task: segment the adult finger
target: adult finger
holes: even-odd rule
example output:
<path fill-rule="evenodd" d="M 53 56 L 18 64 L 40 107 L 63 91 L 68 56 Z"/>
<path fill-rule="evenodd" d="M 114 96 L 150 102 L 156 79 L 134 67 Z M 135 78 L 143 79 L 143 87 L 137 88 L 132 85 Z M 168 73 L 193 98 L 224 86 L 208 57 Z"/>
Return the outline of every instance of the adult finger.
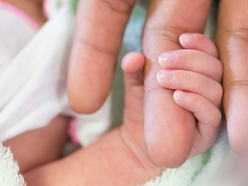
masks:
<path fill-rule="evenodd" d="M 75 111 L 82 113 L 91 113 L 99 109 L 104 102 L 110 91 L 112 85 L 118 53 L 120 49 L 125 27 L 128 21 L 132 8 L 137 0 L 81 0 L 78 5 L 76 25 L 76 30 L 70 59 L 68 79 L 68 93 L 71 106 Z"/>
<path fill-rule="evenodd" d="M 173 99 L 173 90 L 165 89 L 158 84 L 156 76 L 161 67 L 158 63 L 158 59 L 159 55 L 166 51 L 182 49 L 179 43 L 179 36 L 183 33 L 203 33 L 210 5 L 211 0 L 189 0 L 191 1 L 179 0 L 168 1 L 160 0 L 152 0 L 148 12 L 143 35 L 143 50 L 146 57 L 145 76 L 145 96 L 144 109 L 145 139 L 150 158 L 157 164 L 164 167 L 175 167 L 180 165 L 188 158 L 192 145 L 195 127 L 195 119 L 192 114 L 176 104 Z"/>
<path fill-rule="evenodd" d="M 224 69 L 223 83 L 224 89 L 224 102 L 223 100 L 225 114 L 226 116 L 228 133 L 230 144 L 234 151 L 240 154 L 248 150 L 248 145 L 247 141 L 248 137 L 248 117 L 247 113 L 248 109 L 248 62 L 247 64 L 248 54 L 247 50 L 248 48 L 248 25 L 247 21 L 248 17 L 248 12 L 246 11 L 248 7 L 248 1 L 238 0 L 233 1 L 231 0 L 221 0 L 220 3 L 220 7 L 218 20 L 217 35 L 217 43 L 219 50 L 220 54 L 220 58 L 223 63 Z"/>

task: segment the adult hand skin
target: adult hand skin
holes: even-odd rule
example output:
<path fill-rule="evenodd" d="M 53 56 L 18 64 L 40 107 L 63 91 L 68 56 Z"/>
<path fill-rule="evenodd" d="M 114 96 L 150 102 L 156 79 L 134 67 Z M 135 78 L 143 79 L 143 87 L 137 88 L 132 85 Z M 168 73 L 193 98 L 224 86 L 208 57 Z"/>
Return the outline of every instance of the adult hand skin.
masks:
<path fill-rule="evenodd" d="M 192 148 L 195 128 L 195 119 L 192 114 L 178 106 L 174 101 L 172 96 L 173 92 L 160 86 L 156 80 L 157 73 L 161 68 L 158 62 L 158 56 L 166 51 L 181 49 L 179 42 L 179 36 L 183 33 L 202 33 L 204 30 L 211 2 L 211 0 L 175 0 L 171 1 L 157 0 L 152 0 L 149 8 L 143 36 L 143 51 L 146 56 L 145 81 L 145 100 L 144 104 L 145 140 L 149 156 L 157 165 L 165 167 L 176 167 L 182 164 L 189 156 Z M 71 106 L 75 110 L 81 113 L 90 113 L 96 111 L 102 104 L 109 93 L 112 84 L 117 56 L 120 48 L 124 30 L 136 0 L 90 0 L 92 1 L 81 0 L 78 8 L 77 25 L 73 48 L 70 62 L 68 80 L 68 92 Z"/>
<path fill-rule="evenodd" d="M 247 64 L 248 55 L 247 51 L 248 45 L 248 22 L 247 24 L 248 14 L 247 10 L 248 6 L 248 1 L 240 0 L 221 0 L 220 4 L 217 30 L 216 39 L 220 54 L 220 58 L 223 63 L 224 69 L 223 83 L 224 89 L 224 109 L 227 121 L 227 126 L 229 141 L 232 148 L 236 153 L 241 154 L 248 151 L 248 145 L 247 141 L 248 131 L 248 113 L 247 115 L 248 107 L 248 62 Z"/>
<path fill-rule="evenodd" d="M 128 22 L 131 11 L 137 0 L 80 0 L 78 6 L 75 36 L 70 61 L 68 79 L 68 93 L 71 107 L 77 112 L 86 114 L 97 111 L 101 106 L 110 92 L 112 85 L 118 54 L 121 46 L 122 40 L 127 22 Z"/>
<path fill-rule="evenodd" d="M 181 165 L 188 158 L 192 148 L 195 129 L 195 119 L 191 113 L 183 109 L 176 104 L 173 99 L 173 91 L 171 90 L 165 89 L 158 84 L 157 79 L 157 72 L 162 69 L 158 63 L 158 56 L 166 51 L 182 49 L 179 43 L 179 36 L 183 33 L 188 33 L 192 32 L 197 33 L 203 33 L 205 26 L 211 2 L 210 0 L 175 0 L 171 1 L 157 0 L 152 0 L 149 8 L 143 35 L 143 51 L 146 57 L 145 77 L 145 88 L 144 111 L 145 139 L 148 150 L 148 153 L 152 161 L 158 165 L 164 167 L 176 167 Z"/>

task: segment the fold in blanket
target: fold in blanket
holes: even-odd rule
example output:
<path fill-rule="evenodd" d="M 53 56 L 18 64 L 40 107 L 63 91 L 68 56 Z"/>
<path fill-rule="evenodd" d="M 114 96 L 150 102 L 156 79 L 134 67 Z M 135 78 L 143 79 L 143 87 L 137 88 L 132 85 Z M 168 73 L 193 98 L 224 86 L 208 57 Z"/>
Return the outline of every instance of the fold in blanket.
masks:
<path fill-rule="evenodd" d="M 70 4 L 63 3 L 57 10 L 48 22 L 36 32 L 35 30 L 27 19 L 23 20 L 23 16 L 16 12 L 22 11 L 11 11 L 16 8 L 7 9 L 12 5 L 4 6 L 0 6 L 1 10 L 0 15 L 4 13 L 0 20 L 1 26 L 0 33 L 2 33 L 0 41 L 6 41 L 0 43 L 0 48 L 5 49 L 0 54 L 1 65 L 0 82 L 0 90 L 1 94 L 0 105 L 0 143 L 26 131 L 43 127 L 48 124 L 55 117 L 60 114 L 64 114 L 75 118 L 77 129 L 76 136 L 82 145 L 86 146 L 98 139 L 110 127 L 111 121 L 111 98 L 109 97 L 102 108 L 97 112 L 91 115 L 84 115 L 75 113 L 70 108 L 66 88 L 67 72 L 69 57 L 73 35 L 75 22 L 75 17 Z"/>

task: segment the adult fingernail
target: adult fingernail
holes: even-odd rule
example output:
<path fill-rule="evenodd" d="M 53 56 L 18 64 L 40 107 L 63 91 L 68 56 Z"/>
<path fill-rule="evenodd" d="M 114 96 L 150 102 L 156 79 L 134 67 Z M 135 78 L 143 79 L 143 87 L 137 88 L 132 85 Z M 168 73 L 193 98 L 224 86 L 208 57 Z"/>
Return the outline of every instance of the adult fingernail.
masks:
<path fill-rule="evenodd" d="M 159 56 L 158 63 L 162 66 L 170 65 L 170 64 L 174 63 L 177 59 L 177 53 L 175 52 L 166 52 Z"/>
<path fill-rule="evenodd" d="M 174 72 L 172 71 L 164 70 L 160 70 L 157 75 L 157 79 L 159 83 L 167 82 L 172 80 L 174 76 Z"/>
<path fill-rule="evenodd" d="M 184 34 L 180 36 L 180 41 L 184 43 L 191 44 L 189 43 L 194 43 L 196 41 L 197 37 L 195 34 Z"/>

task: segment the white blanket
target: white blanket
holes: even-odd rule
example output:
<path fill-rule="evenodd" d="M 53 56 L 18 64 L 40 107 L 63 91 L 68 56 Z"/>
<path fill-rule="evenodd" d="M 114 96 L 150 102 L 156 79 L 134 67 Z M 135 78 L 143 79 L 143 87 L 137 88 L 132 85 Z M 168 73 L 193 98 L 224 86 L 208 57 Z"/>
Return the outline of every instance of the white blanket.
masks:
<path fill-rule="evenodd" d="M 1 143 L 0 142 L 0 185 L 3 186 L 26 186 L 23 176 L 19 174 L 19 168 L 17 164 L 13 159 L 13 155 L 10 150 L 11 149 L 3 147 Z"/>
<path fill-rule="evenodd" d="M 0 50 L 0 79 L 0 143 L 26 131 L 43 127 L 48 124 L 55 117 L 60 114 L 76 117 L 77 132 L 80 143 L 85 146 L 93 142 L 110 127 L 111 119 L 111 102 L 109 98 L 101 109 L 93 115 L 83 115 L 77 114 L 70 109 L 66 89 L 67 69 L 72 40 L 74 29 L 74 14 L 71 8 L 68 4 L 64 4 L 44 26 L 38 32 L 30 25 L 30 21 L 24 20 L 22 15 L 20 15 L 20 10 L 14 11 L 15 7 L 7 6 L 2 3 L 0 14 Z"/>

